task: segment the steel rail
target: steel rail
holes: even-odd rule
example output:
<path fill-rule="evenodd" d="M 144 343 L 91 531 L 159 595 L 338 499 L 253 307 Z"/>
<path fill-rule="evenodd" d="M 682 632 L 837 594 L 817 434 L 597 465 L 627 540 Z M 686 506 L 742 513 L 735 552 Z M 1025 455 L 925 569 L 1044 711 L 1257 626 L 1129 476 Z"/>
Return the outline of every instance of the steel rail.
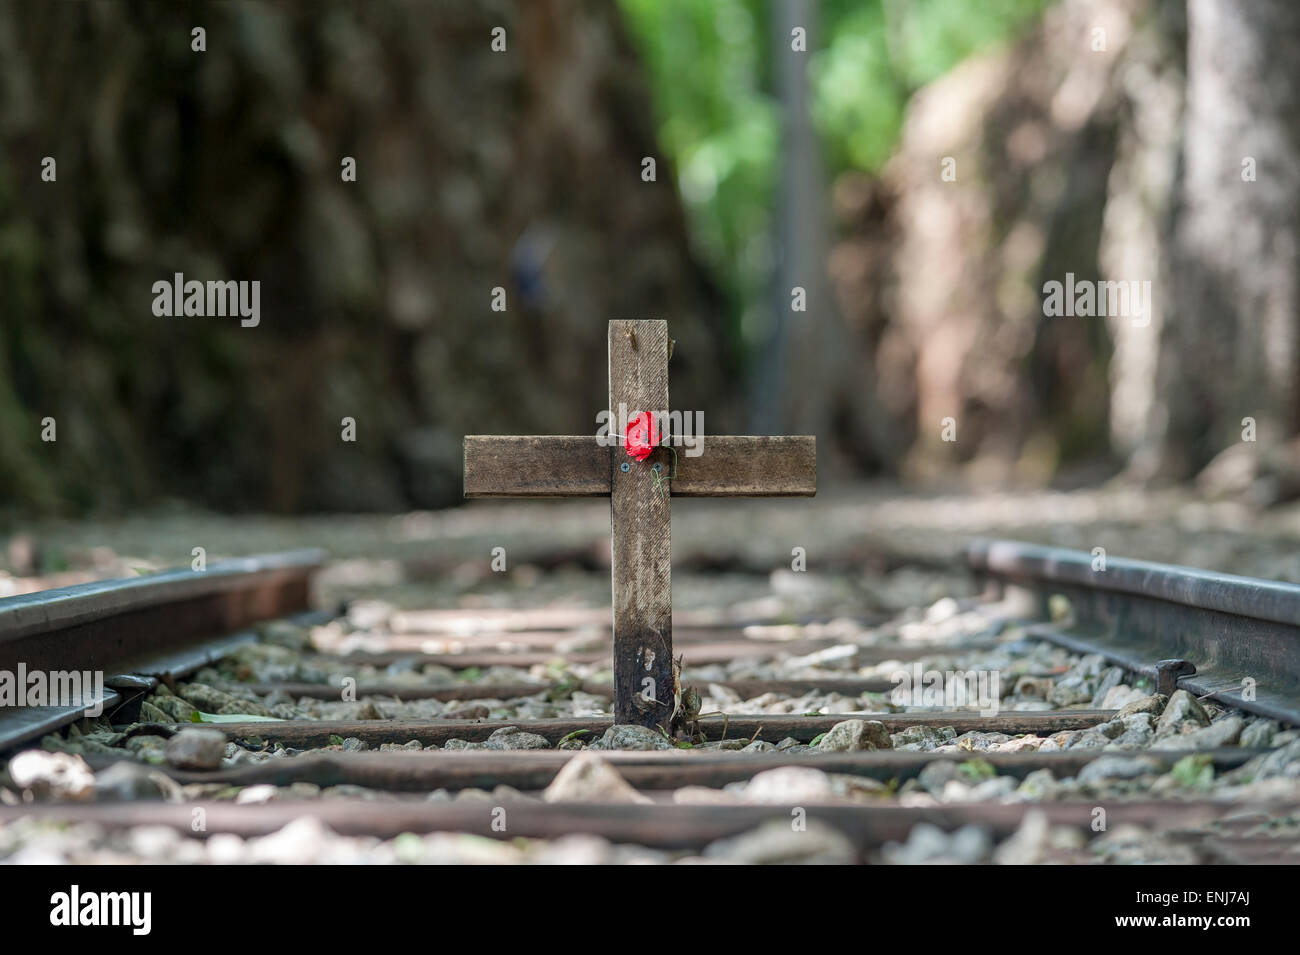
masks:
<path fill-rule="evenodd" d="M 144 692 L 154 676 L 187 674 L 257 636 L 247 628 L 258 622 L 308 610 L 311 576 L 324 564 L 325 552 L 315 549 L 216 561 L 201 571 L 175 570 L 133 578 L 99 581 L 0 599 L 0 681 L 8 681 L 0 700 L 0 751 L 34 738 L 100 709 L 112 709 L 126 697 Z M 54 674 L 62 674 L 64 689 L 72 685 L 66 674 L 94 675 L 78 683 L 80 698 L 53 705 L 47 698 L 39 705 L 18 705 L 17 684 L 37 673 L 51 686 Z M 32 696 L 24 687 L 22 697 Z"/>
<path fill-rule="evenodd" d="M 1286 723 L 1300 724 L 1300 586 L 1179 566 L 1126 559 L 1020 542 L 977 540 L 966 549 L 969 564 L 1006 602 L 1032 621 L 1027 632 L 1081 653 L 1098 653 L 1112 663 L 1154 679 L 1158 690 L 1168 693 L 1175 687 Z M 1069 600 L 1066 619 L 1054 620 L 1050 600 L 1058 595 Z"/>

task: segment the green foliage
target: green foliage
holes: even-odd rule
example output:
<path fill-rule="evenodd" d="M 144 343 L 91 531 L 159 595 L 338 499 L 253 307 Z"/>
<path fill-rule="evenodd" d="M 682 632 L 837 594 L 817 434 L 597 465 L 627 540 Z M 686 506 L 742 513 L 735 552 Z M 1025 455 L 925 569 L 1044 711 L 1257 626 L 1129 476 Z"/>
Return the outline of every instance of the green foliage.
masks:
<path fill-rule="evenodd" d="M 759 299 L 766 273 L 779 133 L 778 119 L 766 80 L 768 41 L 765 3 L 751 0 L 622 0 L 622 9 L 651 80 L 660 142 L 671 162 L 690 223 L 693 242 L 735 304 Z M 739 311 L 732 315 L 733 331 L 737 326 Z"/>
<path fill-rule="evenodd" d="M 959 772 L 966 777 L 972 785 L 997 776 L 996 768 L 984 758 L 975 758 L 963 762 L 957 767 Z"/>
<path fill-rule="evenodd" d="M 779 104 L 774 100 L 770 63 L 775 45 L 767 0 L 619 0 L 631 33 L 648 70 L 654 97 L 660 143 L 673 163 L 696 245 L 732 297 L 734 330 L 745 310 L 758 307 L 766 290 L 781 139 Z M 813 96 L 812 109 L 829 171 L 878 170 L 896 147 L 907 100 L 916 89 L 942 75 L 966 57 L 1010 38 L 1051 0 L 984 0 L 978 4 L 945 0 L 822 0 L 809 54 Z"/>
<path fill-rule="evenodd" d="M 1207 754 L 1194 754 L 1182 758 L 1170 769 L 1170 774 L 1179 785 L 1193 789 L 1208 790 L 1213 782 L 1215 774 L 1212 757 Z"/>
<path fill-rule="evenodd" d="M 821 44 L 813 59 L 814 81 L 814 111 L 832 169 L 856 168 L 874 171 L 889 157 L 898 138 L 907 100 L 916 89 L 940 77 L 968 56 L 1005 42 L 1046 6 L 1049 0 L 986 0 L 980 3 L 956 3 L 951 0 L 827 0 L 822 5 Z"/>
<path fill-rule="evenodd" d="M 558 702 L 571 698 L 574 692 L 581 689 L 582 683 L 581 679 L 571 675 L 545 692 L 545 699 L 549 702 Z"/>

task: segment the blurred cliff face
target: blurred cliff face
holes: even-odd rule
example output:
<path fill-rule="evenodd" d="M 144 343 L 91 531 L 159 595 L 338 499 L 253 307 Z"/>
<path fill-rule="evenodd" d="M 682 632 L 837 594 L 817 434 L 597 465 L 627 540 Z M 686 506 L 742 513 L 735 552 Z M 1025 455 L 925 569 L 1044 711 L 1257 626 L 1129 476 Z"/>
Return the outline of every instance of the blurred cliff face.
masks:
<path fill-rule="evenodd" d="M 642 180 L 642 159 L 657 156 L 642 75 L 611 6 L 557 0 L 516 4 L 448 3 L 17 4 L 0 6 L 0 484 L 8 508 L 22 511 L 153 505 L 173 497 L 221 508 L 358 510 L 446 504 L 460 496 L 460 438 L 465 433 L 585 433 L 606 401 L 605 322 L 618 317 L 664 317 L 678 342 L 672 367 L 674 407 L 709 409 L 712 428 L 728 426 L 730 368 L 716 292 L 692 259 L 669 169 L 661 162 L 656 182 Z M 259 283 L 259 323 L 208 314 L 154 315 L 155 284 L 187 281 Z M 54 419 L 57 441 L 41 440 L 46 418 Z"/>
<path fill-rule="evenodd" d="M 881 404 L 908 431 L 897 467 L 905 479 L 938 483 L 969 481 L 1047 483 L 1074 469 L 1074 480 L 1097 480 L 1117 471 L 1140 481 L 1182 480 L 1199 473 L 1202 489 L 1267 502 L 1300 494 L 1300 253 L 1300 7 L 1284 0 L 1244 4 L 1222 0 L 1060 0 L 1018 42 L 966 61 L 911 97 L 899 146 L 879 177 L 845 174 L 834 193 L 843 234 L 829 261 L 841 306 L 867 351 Z M 1047 294 L 1053 286 L 1097 291 L 1078 308 L 1053 313 Z M 1114 309 L 1114 295 L 1141 288 L 1140 307 Z"/>

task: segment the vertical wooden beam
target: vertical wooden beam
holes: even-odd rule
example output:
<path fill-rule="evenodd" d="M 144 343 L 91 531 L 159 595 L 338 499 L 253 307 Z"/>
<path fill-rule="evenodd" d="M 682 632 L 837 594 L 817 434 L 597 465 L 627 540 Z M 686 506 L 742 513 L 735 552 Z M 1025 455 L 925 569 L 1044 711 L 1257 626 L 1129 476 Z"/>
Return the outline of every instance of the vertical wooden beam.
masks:
<path fill-rule="evenodd" d="M 611 449 L 611 558 L 613 603 L 614 705 L 616 722 L 662 727 L 670 733 L 675 689 L 672 658 L 670 505 L 667 481 L 656 485 L 653 465 L 658 464 L 667 478 L 672 456 L 662 448 L 640 463 L 628 456 L 621 442 Z M 665 321 L 610 321 L 608 334 L 609 396 L 611 414 L 618 416 L 623 403 L 629 418 L 639 411 L 668 412 L 668 335 Z M 627 421 L 616 417 L 621 440 Z"/>

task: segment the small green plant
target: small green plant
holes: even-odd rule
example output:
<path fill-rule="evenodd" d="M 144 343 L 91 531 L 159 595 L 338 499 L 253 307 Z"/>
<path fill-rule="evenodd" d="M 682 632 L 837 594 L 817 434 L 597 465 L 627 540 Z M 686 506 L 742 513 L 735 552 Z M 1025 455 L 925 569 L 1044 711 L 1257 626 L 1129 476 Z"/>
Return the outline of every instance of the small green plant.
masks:
<path fill-rule="evenodd" d="M 1215 774 L 1212 757 L 1207 754 L 1193 754 L 1178 760 L 1172 768 L 1170 774 L 1179 785 L 1189 788 L 1206 790 L 1212 785 Z"/>
<path fill-rule="evenodd" d="M 670 474 L 665 477 L 662 473 L 661 469 L 652 471 L 653 484 L 662 499 L 666 496 L 667 485 L 676 477 L 677 467 L 677 455 L 675 449 L 670 444 L 667 448 L 673 457 L 673 465 Z"/>
<path fill-rule="evenodd" d="M 958 771 L 968 778 L 972 785 L 997 776 L 996 769 L 987 760 L 980 758 L 963 761 L 958 767 Z"/>
<path fill-rule="evenodd" d="M 559 702 L 570 698 L 574 692 L 580 689 L 583 682 L 578 678 L 570 675 L 568 679 L 563 680 L 546 692 L 545 697 L 548 702 Z"/>

